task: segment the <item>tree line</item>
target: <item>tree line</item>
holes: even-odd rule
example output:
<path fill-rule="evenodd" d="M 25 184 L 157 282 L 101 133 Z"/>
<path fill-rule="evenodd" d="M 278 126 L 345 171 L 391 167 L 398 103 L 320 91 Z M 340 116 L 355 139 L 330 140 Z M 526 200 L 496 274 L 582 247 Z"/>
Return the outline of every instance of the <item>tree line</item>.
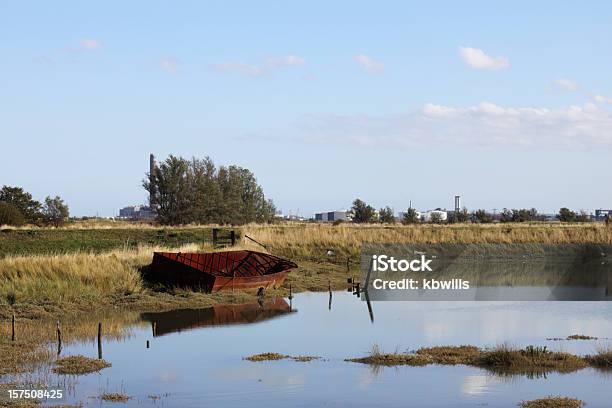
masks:
<path fill-rule="evenodd" d="M 447 211 L 447 219 L 443 220 L 440 214 L 435 212 L 431 213 L 429 222 L 434 224 L 447 223 L 464 223 L 468 222 L 477 223 L 492 223 L 496 221 L 504 223 L 515 222 L 547 221 L 547 217 L 539 213 L 535 208 L 527 209 L 511 209 L 505 208 L 498 214 L 494 214 L 482 209 L 480 209 L 470 212 L 464 207 L 459 212 L 451 211 Z M 393 224 L 398 221 L 395 216 L 392 208 L 388 206 L 381 208 L 377 211 L 374 207 L 366 203 L 360 199 L 355 199 L 349 213 L 354 223 L 376 223 Z M 562 222 L 590 222 L 591 218 L 589 214 L 584 211 L 575 212 L 563 206 L 556 215 L 557 219 Z M 404 225 L 421 223 L 422 222 L 417 211 L 413 208 L 408 208 L 399 221 Z"/>
<path fill-rule="evenodd" d="M 171 155 L 154 169 L 153 174 L 147 173 L 142 185 L 150 194 L 150 205 L 160 223 L 173 225 L 194 223 L 243 224 L 253 222 L 273 222 L 276 210 L 272 200 L 266 199 L 263 190 L 250 170 L 235 165 L 217 167 L 209 156 L 202 159 L 193 158 L 190 160 Z"/>
<path fill-rule="evenodd" d="M 69 217 L 69 209 L 65 202 L 58 196 L 53 197 L 47 196 L 43 203 L 33 199 L 32 195 L 24 190 L 20 187 L 4 185 L 0 191 L 0 225 L 5 225 L 20 226 L 25 224 L 40 225 L 52 225 L 58 227 L 65 223 Z"/>

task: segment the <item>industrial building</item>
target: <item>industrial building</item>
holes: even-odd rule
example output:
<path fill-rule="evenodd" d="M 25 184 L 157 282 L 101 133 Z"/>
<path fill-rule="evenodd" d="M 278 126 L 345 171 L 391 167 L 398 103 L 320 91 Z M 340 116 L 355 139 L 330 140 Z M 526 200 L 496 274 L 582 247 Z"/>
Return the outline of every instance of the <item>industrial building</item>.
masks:
<path fill-rule="evenodd" d="M 315 214 L 315 221 L 324 222 L 345 221 L 349 221 L 352 219 L 349 215 L 348 211 L 342 210 L 340 211 L 334 211 L 318 213 Z"/>
<path fill-rule="evenodd" d="M 155 214 L 150 207 L 142 205 L 136 206 L 129 206 L 119 209 L 119 219 L 138 220 L 151 220 L 155 219 Z"/>
<path fill-rule="evenodd" d="M 606 216 L 610 219 L 612 220 L 612 210 L 598 209 L 597 210 L 596 208 L 594 217 L 596 221 L 604 221 L 606 218 Z"/>

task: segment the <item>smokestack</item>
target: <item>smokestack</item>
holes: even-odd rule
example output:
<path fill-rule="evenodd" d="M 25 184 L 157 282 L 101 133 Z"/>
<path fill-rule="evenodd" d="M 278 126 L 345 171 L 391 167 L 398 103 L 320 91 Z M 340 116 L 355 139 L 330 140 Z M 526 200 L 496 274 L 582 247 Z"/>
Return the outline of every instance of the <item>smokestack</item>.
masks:
<path fill-rule="evenodd" d="M 155 156 L 152 154 L 150 154 L 149 167 L 150 165 L 149 176 L 149 194 L 150 192 L 149 202 L 151 206 L 153 205 L 154 195 L 155 190 L 154 186 L 156 169 Z"/>
<path fill-rule="evenodd" d="M 460 197 L 461 196 L 457 195 L 455 197 L 455 211 L 457 214 L 460 210 Z"/>

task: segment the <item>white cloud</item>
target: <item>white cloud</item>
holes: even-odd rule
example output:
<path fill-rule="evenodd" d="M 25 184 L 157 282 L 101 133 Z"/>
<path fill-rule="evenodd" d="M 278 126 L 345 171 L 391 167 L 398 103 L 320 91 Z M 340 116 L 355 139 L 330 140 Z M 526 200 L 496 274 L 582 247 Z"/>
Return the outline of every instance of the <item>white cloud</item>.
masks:
<path fill-rule="evenodd" d="M 595 95 L 595 97 L 594 98 L 597 103 L 605 103 L 612 104 L 612 97 L 609 97 L 601 95 Z"/>
<path fill-rule="evenodd" d="M 581 148 L 612 148 L 612 113 L 598 108 L 594 103 L 555 109 L 540 107 L 505 107 L 487 101 L 476 105 L 464 107 L 455 107 L 429 103 L 424 105 L 420 111 L 401 114 L 377 116 L 362 115 L 356 116 L 323 116 L 311 117 L 302 125 L 303 139 L 312 142 L 352 144 L 370 147 L 404 148 L 408 149 L 437 147 L 442 148 L 456 146 L 493 148 L 497 147 L 512 148 L 568 149 Z"/>
<path fill-rule="evenodd" d="M 159 65 L 161 69 L 171 74 L 178 74 L 179 70 L 179 63 L 176 59 L 172 58 L 163 58 L 162 60 L 161 58 Z"/>
<path fill-rule="evenodd" d="M 579 89 L 579 87 L 577 83 L 573 81 L 568 79 L 561 78 L 555 80 L 554 83 L 557 87 L 567 90 L 571 91 L 575 91 Z"/>
<path fill-rule="evenodd" d="M 215 64 L 213 67 L 217 72 L 233 72 L 248 76 L 262 76 L 286 68 L 302 66 L 306 64 L 306 60 L 298 55 L 289 54 L 281 57 L 271 57 L 258 64 L 250 64 L 239 62 L 228 62 Z"/>
<path fill-rule="evenodd" d="M 460 58 L 469 66 L 475 69 L 488 70 L 501 70 L 509 67 L 510 63 L 508 59 L 504 57 L 492 57 L 486 54 L 483 50 L 475 48 L 467 47 L 459 47 Z"/>
<path fill-rule="evenodd" d="M 94 39 L 81 39 L 79 42 L 81 48 L 85 50 L 96 50 L 101 48 L 102 47 L 102 43 L 98 40 Z"/>
<path fill-rule="evenodd" d="M 363 54 L 355 56 L 355 59 L 367 73 L 374 74 L 379 74 L 384 72 L 384 65 L 368 56 Z"/>

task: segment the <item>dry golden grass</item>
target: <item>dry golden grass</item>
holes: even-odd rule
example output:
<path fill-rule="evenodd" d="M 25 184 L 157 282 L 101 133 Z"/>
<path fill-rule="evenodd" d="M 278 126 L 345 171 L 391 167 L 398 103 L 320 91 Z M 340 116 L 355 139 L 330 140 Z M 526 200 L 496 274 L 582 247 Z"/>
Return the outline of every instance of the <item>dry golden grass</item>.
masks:
<path fill-rule="evenodd" d="M 257 362 L 255 361 L 264 361 L 281 360 L 289 357 L 290 356 L 274 352 L 265 352 L 267 353 L 262 353 L 242 358 L 245 360 Z"/>
<path fill-rule="evenodd" d="M 285 359 L 289 359 L 293 360 L 297 362 L 308 362 L 319 359 L 321 357 L 315 356 L 302 355 L 300 356 L 294 356 L 286 355 L 274 352 L 267 352 L 265 353 L 257 354 L 242 358 L 245 360 L 254 362 L 269 361 L 281 360 Z"/>
<path fill-rule="evenodd" d="M 78 253 L 55 255 L 11 256 L 0 259 L 0 304 L 11 305 L 25 302 L 38 304 L 51 303 L 59 304 L 63 303 L 94 302 L 110 296 L 125 297 L 141 293 L 145 290 L 139 269 L 151 262 L 153 252 L 172 249 L 156 247 L 141 247 L 134 250 L 117 250 L 101 254 L 87 253 Z M 202 246 L 188 245 L 174 250 L 185 252 L 203 250 Z"/>
<path fill-rule="evenodd" d="M 53 370 L 54 372 L 59 374 L 82 375 L 100 371 L 103 369 L 111 366 L 111 364 L 103 360 L 98 359 L 94 359 L 79 355 L 71 356 L 59 359 L 55 362 L 56 366 Z"/>
<path fill-rule="evenodd" d="M 100 395 L 100 399 L 105 401 L 114 402 L 126 403 L 131 397 L 125 394 L 121 393 L 104 393 Z"/>
<path fill-rule="evenodd" d="M 475 356 L 477 356 L 480 351 L 476 346 L 464 345 L 462 346 L 441 346 L 420 348 L 420 349 L 416 351 L 416 354 L 429 357 L 433 363 L 438 364 L 450 365 L 465 364 L 473 360 Z"/>
<path fill-rule="evenodd" d="M 395 352 L 393 353 L 385 353 L 381 351 L 378 345 L 373 345 L 370 354 L 366 357 L 346 359 L 345 361 L 372 365 L 373 366 L 395 366 L 399 365 L 418 366 L 424 366 L 432 363 L 431 359 L 428 355 L 418 354 L 411 354 Z"/>
<path fill-rule="evenodd" d="M 583 406 L 584 402 L 575 398 L 550 396 L 545 398 L 534 400 L 528 401 L 524 401 L 518 404 L 522 408 L 579 408 Z"/>
<path fill-rule="evenodd" d="M 595 355 L 589 356 L 587 358 L 588 362 L 593 366 L 601 369 L 608 370 L 612 369 L 612 346 L 600 346 Z"/>
<path fill-rule="evenodd" d="M 334 249 L 344 256 L 357 256 L 363 242 L 380 243 L 413 244 L 519 243 L 541 243 L 552 244 L 583 243 L 612 244 L 612 228 L 606 228 L 602 223 L 573 224 L 553 223 L 539 223 L 490 224 L 412 225 L 408 226 L 398 225 L 385 226 L 378 224 L 365 225 L 347 224 L 334 225 L 327 223 L 312 223 L 273 225 L 251 224 L 243 227 L 243 233 L 266 245 L 271 252 L 279 251 L 287 255 L 307 257 L 314 254 L 320 254 L 322 249 Z"/>
<path fill-rule="evenodd" d="M 595 365 L 591 357 L 584 357 L 562 352 L 552 352 L 544 348 L 530 346 L 523 349 L 518 349 L 504 345 L 491 349 L 482 349 L 472 346 L 466 345 L 462 346 L 445 346 L 422 348 L 415 353 L 382 353 L 378 346 L 374 346 L 370 354 L 366 357 L 347 359 L 346 361 L 356 362 L 379 366 L 387 366 L 404 365 L 419 366 L 431 364 L 443 364 L 453 365 L 460 364 L 480 367 L 495 372 L 510 374 L 522 374 L 556 372 L 566 373 L 576 371 L 586 367 L 590 364 Z"/>

